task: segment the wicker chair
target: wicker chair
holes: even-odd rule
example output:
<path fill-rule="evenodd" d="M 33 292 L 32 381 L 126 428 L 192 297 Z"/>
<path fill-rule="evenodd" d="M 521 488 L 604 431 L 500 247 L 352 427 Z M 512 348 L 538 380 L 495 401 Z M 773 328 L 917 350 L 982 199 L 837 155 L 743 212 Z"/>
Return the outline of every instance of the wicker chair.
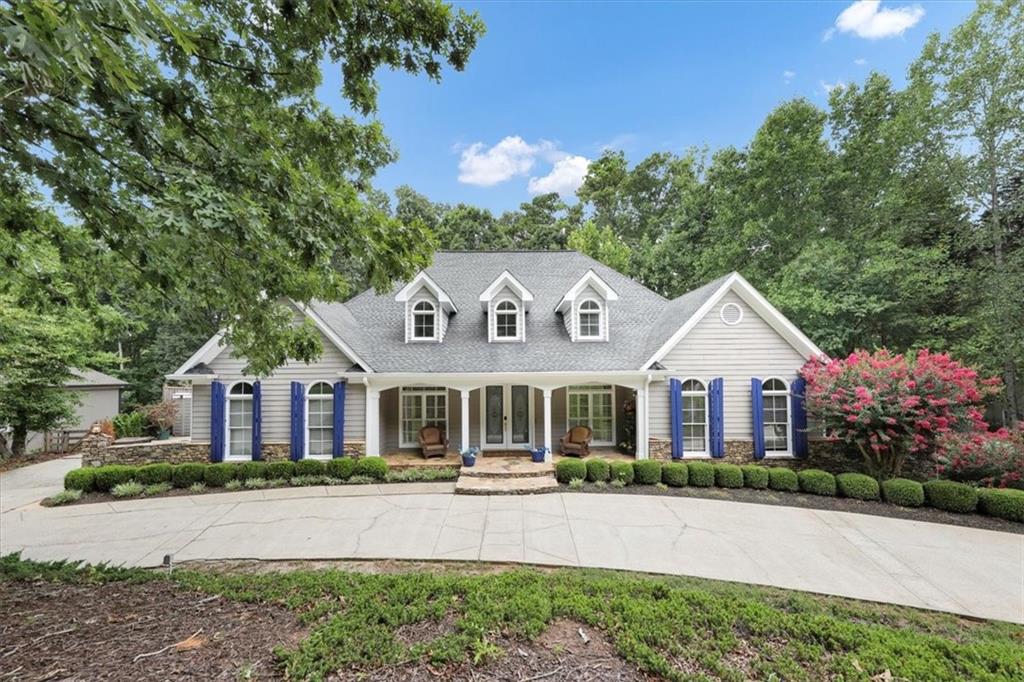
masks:
<path fill-rule="evenodd" d="M 448 446 L 448 442 L 443 431 L 439 427 L 433 426 L 425 426 L 419 430 L 418 438 L 422 453 L 424 458 L 437 457 L 445 457 Z"/>
<path fill-rule="evenodd" d="M 560 448 L 563 455 L 582 457 L 589 455 L 589 447 L 592 437 L 592 431 L 590 427 L 579 425 L 570 429 L 564 436 L 560 438 Z"/>

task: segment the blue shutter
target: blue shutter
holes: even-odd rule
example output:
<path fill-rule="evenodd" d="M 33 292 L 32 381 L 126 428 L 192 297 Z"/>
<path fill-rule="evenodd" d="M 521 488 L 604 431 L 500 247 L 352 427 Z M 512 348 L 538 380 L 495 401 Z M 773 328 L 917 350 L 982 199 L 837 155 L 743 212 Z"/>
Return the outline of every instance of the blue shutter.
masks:
<path fill-rule="evenodd" d="M 253 385 L 252 412 L 252 459 L 258 461 L 262 459 L 262 397 L 261 382 L 257 381 Z"/>
<path fill-rule="evenodd" d="M 335 458 L 344 456 L 344 415 L 346 391 L 347 385 L 345 381 L 338 381 L 334 385 L 333 420 L 333 432 L 332 455 Z"/>
<path fill-rule="evenodd" d="M 763 459 L 765 455 L 764 424 L 763 419 L 763 404 L 762 381 L 756 377 L 751 379 L 753 439 L 753 454 L 756 459 Z"/>
<path fill-rule="evenodd" d="M 671 455 L 672 459 L 679 459 L 683 457 L 682 415 L 681 382 L 675 378 L 669 380 L 671 419 Z"/>
<path fill-rule="evenodd" d="M 291 452 L 291 459 L 297 461 L 303 458 L 304 454 L 305 438 L 305 386 L 299 382 L 291 382 L 291 442 L 290 446 Z"/>
<path fill-rule="evenodd" d="M 710 453 L 713 457 L 720 458 L 725 456 L 724 441 L 724 383 L 722 378 L 717 378 L 710 381 L 709 411 L 710 431 Z"/>
<path fill-rule="evenodd" d="M 225 384 L 215 381 L 211 385 L 210 435 L 210 449 L 209 458 L 211 462 L 223 462 L 225 446 L 225 407 L 226 399 Z"/>
<path fill-rule="evenodd" d="M 805 404 L 806 381 L 802 377 L 794 380 L 791 386 L 791 397 L 793 454 L 797 457 L 802 458 L 808 455 L 807 415 Z"/>

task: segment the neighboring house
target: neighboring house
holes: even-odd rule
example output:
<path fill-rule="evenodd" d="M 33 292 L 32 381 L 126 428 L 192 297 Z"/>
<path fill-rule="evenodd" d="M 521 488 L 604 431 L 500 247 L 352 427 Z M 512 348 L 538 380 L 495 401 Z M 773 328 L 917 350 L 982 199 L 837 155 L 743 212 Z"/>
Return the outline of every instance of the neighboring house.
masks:
<path fill-rule="evenodd" d="M 235 357 L 216 334 L 168 379 L 193 384 L 192 441 L 207 444 L 211 460 L 242 460 L 260 456 L 329 457 L 350 454 L 381 455 L 417 447 L 417 433 L 425 424 L 441 425 L 454 449 L 517 450 L 529 444 L 557 451 L 558 440 L 571 425 L 586 424 L 593 429 L 594 447 L 615 447 L 634 432 L 637 457 L 788 457 L 805 455 L 808 445 L 798 369 L 821 350 L 736 272 L 669 301 L 636 282 L 578 252 L 437 252 L 432 266 L 387 294 L 365 291 L 345 303 L 315 302 L 307 307 L 294 305 L 297 321 L 308 317 L 321 332 L 324 353 L 316 363 L 290 362 L 266 378 L 243 375 L 244 359 Z"/>
<path fill-rule="evenodd" d="M 119 413 L 121 392 L 127 384 L 119 379 L 92 369 L 73 369 L 74 377 L 63 384 L 78 399 L 73 420 L 62 429 L 45 433 L 29 432 L 25 451 L 30 452 L 36 450 L 65 450 L 74 445 L 87 431 L 92 424 L 98 421 L 111 418 Z"/>

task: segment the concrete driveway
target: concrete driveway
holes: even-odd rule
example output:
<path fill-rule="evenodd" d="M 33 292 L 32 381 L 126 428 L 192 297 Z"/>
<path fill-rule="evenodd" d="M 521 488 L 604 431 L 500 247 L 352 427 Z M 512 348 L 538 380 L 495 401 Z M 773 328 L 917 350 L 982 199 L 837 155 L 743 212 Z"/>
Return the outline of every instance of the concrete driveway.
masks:
<path fill-rule="evenodd" d="M 513 497 L 454 496 L 452 483 L 319 487 L 239 492 L 93 504 L 47 509 L 27 501 L 55 488 L 69 461 L 50 462 L 0 476 L 4 498 L 0 523 L 0 555 L 20 550 L 27 559 L 50 560 L 63 558 L 153 567 L 169 552 L 179 561 L 198 559 L 330 559 L 335 558 L 504 561 L 566 566 L 585 566 L 705 577 L 880 601 L 1024 623 L 1024 536 L 990 531 L 855 514 L 709 500 L 653 496 L 560 493 Z M 47 487 L 42 479 L 50 475 L 57 477 Z"/>

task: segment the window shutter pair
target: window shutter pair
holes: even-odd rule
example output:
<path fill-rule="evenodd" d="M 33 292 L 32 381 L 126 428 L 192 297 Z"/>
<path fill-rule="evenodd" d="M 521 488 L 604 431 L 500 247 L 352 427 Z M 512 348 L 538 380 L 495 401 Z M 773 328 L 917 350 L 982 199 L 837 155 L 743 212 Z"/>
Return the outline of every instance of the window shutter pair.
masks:
<path fill-rule="evenodd" d="M 211 462 L 220 462 L 224 460 L 226 440 L 226 417 L 225 413 L 227 400 L 225 384 L 214 380 L 211 384 L 211 396 L 210 453 L 209 458 Z M 252 460 L 261 460 L 262 430 L 262 396 L 261 383 L 257 381 L 253 383 L 252 406 Z"/>
<path fill-rule="evenodd" d="M 790 418 L 792 426 L 791 441 L 793 455 L 800 458 L 806 457 L 808 453 L 807 428 L 807 418 L 804 400 L 806 381 L 802 378 L 797 378 L 791 383 L 790 398 Z M 765 447 L 763 409 L 763 394 L 762 381 L 757 378 L 751 378 L 753 437 L 754 458 L 763 460 L 766 452 Z"/>
<path fill-rule="evenodd" d="M 304 458 L 305 442 L 305 387 L 301 382 L 291 382 L 290 419 L 291 428 L 290 433 L 290 457 L 294 462 Z"/>
<path fill-rule="evenodd" d="M 719 458 L 724 456 L 724 414 L 723 405 L 724 383 L 722 378 L 715 378 L 709 384 L 707 408 L 709 412 L 708 419 L 710 430 L 708 441 L 710 453 L 713 457 Z M 673 459 L 681 459 L 684 453 L 682 415 L 682 385 L 679 379 L 672 378 L 669 382 L 671 419 L 671 455 Z"/>

